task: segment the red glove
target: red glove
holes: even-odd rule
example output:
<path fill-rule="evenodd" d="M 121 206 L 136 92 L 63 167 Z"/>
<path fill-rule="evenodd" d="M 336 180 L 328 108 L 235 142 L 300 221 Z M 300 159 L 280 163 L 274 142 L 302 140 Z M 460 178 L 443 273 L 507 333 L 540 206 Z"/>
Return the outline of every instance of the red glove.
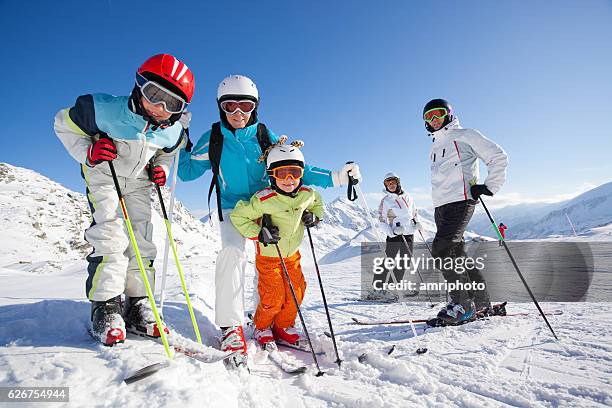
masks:
<path fill-rule="evenodd" d="M 161 187 L 165 185 L 166 181 L 166 175 L 164 169 L 160 166 L 156 166 L 152 168 L 151 177 L 151 181 L 160 186 Z"/>
<path fill-rule="evenodd" d="M 87 160 L 88 164 L 92 167 L 105 161 L 111 161 L 117 158 L 117 149 L 112 140 L 105 138 L 100 139 L 90 146 L 87 153 Z"/>

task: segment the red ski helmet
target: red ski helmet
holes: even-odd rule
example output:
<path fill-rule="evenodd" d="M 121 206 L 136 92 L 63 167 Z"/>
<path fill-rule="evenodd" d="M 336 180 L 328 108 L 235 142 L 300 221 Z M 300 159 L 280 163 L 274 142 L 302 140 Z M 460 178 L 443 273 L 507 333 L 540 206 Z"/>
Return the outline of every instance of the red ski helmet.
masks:
<path fill-rule="evenodd" d="M 147 59 L 140 67 L 137 72 L 148 80 L 156 82 L 181 96 L 185 97 L 185 102 L 190 103 L 194 92 L 195 84 L 194 76 L 192 72 L 185 63 L 173 56 L 168 54 L 158 54 Z"/>

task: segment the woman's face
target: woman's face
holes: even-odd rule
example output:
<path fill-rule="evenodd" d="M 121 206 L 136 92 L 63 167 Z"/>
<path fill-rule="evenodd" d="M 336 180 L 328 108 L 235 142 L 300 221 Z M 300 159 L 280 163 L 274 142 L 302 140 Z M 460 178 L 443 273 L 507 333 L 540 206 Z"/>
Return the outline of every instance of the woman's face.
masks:
<path fill-rule="evenodd" d="M 392 192 L 392 193 L 396 191 L 397 187 L 397 180 L 395 179 L 384 180 L 384 184 L 388 191 Z"/>
<path fill-rule="evenodd" d="M 238 129 L 245 128 L 250 119 L 252 113 L 244 113 L 237 109 L 234 113 L 225 113 L 228 122 L 233 128 Z"/>

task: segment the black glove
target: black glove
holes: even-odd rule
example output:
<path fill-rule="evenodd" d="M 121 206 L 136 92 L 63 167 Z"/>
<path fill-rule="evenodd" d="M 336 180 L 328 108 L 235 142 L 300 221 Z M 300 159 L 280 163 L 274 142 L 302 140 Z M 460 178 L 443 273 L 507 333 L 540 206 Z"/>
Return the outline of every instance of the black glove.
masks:
<path fill-rule="evenodd" d="M 306 209 L 303 213 L 302 218 L 302 223 L 303 221 L 305 227 L 310 228 L 314 227 L 318 224 L 320 220 L 311 212 L 307 210 Z"/>
<path fill-rule="evenodd" d="M 278 244 L 280 238 L 279 231 L 278 227 L 274 226 L 263 226 L 260 231 L 258 235 L 258 241 L 262 243 L 266 246 L 269 244 Z"/>
<path fill-rule="evenodd" d="M 487 186 L 483 184 L 476 184 L 471 187 L 470 191 L 472 196 L 474 200 L 478 200 L 481 195 L 493 196 L 493 193 L 489 190 Z"/>
<path fill-rule="evenodd" d="M 186 141 L 185 149 L 188 153 L 192 151 L 193 145 L 192 141 L 190 139 L 189 133 L 189 129 L 187 128 L 188 129 L 184 129 L 185 132 L 183 136 Z"/>

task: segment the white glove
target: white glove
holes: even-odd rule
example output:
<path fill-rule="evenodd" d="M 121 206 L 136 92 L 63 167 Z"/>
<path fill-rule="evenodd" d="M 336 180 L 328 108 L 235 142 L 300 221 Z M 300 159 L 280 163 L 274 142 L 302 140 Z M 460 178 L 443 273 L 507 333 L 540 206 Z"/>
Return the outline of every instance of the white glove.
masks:
<path fill-rule="evenodd" d="M 351 175 L 355 180 L 359 181 L 363 180 L 359 170 L 359 166 L 355 163 L 347 163 L 338 171 L 332 172 L 332 176 L 333 186 L 335 187 L 339 186 L 348 185 L 349 181 L 348 173 L 350 170 Z"/>
<path fill-rule="evenodd" d="M 418 230 L 422 230 L 423 228 L 422 224 L 418 221 L 414 223 L 414 228 Z"/>
<path fill-rule="evenodd" d="M 185 110 L 182 114 L 178 121 L 179 121 L 184 129 L 188 129 L 189 127 L 192 116 L 192 113 L 189 111 Z"/>
<path fill-rule="evenodd" d="M 398 223 L 394 226 L 393 227 L 393 233 L 398 236 L 400 235 L 404 235 L 405 231 L 405 230 L 404 226 Z"/>

